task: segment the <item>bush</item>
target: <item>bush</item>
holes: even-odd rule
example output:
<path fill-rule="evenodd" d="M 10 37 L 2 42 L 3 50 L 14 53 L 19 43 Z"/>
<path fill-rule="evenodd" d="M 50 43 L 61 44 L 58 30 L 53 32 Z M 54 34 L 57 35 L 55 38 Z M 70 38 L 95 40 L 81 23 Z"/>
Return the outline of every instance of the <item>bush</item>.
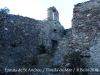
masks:
<path fill-rule="evenodd" d="M 41 54 L 46 53 L 46 49 L 44 45 L 42 43 L 39 48 L 39 54 Z"/>
<path fill-rule="evenodd" d="M 10 10 L 6 7 L 5 8 L 1 8 L 0 10 L 0 14 L 8 14 Z"/>
<path fill-rule="evenodd" d="M 72 71 L 71 75 L 88 75 L 88 72 L 81 72 L 79 71 L 78 73 L 77 68 L 81 69 L 79 68 L 85 69 L 86 67 L 85 62 L 83 62 L 81 56 L 80 57 L 80 52 L 71 52 L 73 53 L 69 54 L 69 61 L 71 64 L 71 69 L 75 71 Z"/>
<path fill-rule="evenodd" d="M 32 64 L 31 62 L 32 65 L 37 65 L 38 61 L 36 60 L 32 60 Z"/>
<path fill-rule="evenodd" d="M 66 30 L 64 30 L 63 33 L 64 37 L 66 34 Z"/>

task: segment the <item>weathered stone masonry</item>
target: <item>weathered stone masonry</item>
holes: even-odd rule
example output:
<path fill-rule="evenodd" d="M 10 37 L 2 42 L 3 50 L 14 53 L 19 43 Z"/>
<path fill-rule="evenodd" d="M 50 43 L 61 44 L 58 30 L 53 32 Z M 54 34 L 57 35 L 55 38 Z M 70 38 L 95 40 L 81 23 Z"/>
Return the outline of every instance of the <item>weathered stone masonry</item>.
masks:
<path fill-rule="evenodd" d="M 87 66 L 90 68 L 98 68 L 100 71 L 100 55 L 99 51 L 100 51 L 99 47 L 99 43 L 100 29 L 100 1 L 98 0 L 93 0 L 86 2 L 77 4 L 74 9 L 73 13 L 72 26 L 72 32 L 73 38 L 75 41 L 75 43 L 79 46 L 76 49 L 82 52 L 82 56 L 83 55 L 86 60 L 87 58 Z M 89 73 L 89 75 L 98 75 L 96 74 L 92 72 L 93 73 Z"/>
<path fill-rule="evenodd" d="M 48 9 L 48 18 L 47 16 L 48 20 L 54 20 L 59 21 L 59 13 L 55 7 L 54 6 L 49 8 Z"/>
<path fill-rule="evenodd" d="M 52 10 L 53 14 L 52 15 L 48 15 L 47 20 L 44 20 L 42 21 L 29 18 L 16 15 L 7 14 L 1 15 L 0 16 L 0 73 L 3 74 L 5 68 L 23 68 L 30 67 L 30 64 L 31 66 L 33 60 L 38 60 L 38 50 L 41 44 L 43 44 L 46 48 L 47 52 L 49 52 L 53 50 L 56 50 L 59 43 L 59 41 L 63 36 L 63 32 L 64 28 L 61 25 L 59 21 L 59 16 L 57 11 L 55 7 L 50 7 L 49 10 Z M 41 65 L 46 64 L 44 63 L 42 64 L 41 60 L 39 63 Z M 52 17 L 52 20 L 48 18 L 51 17 Z M 52 11 L 48 11 L 49 14 Z M 48 58 L 48 62 L 50 59 L 52 58 Z M 54 13 L 54 17 L 53 15 Z M 42 61 L 44 62 L 46 61 Z M 50 65 L 52 65 L 51 63 Z M 40 61 L 40 58 L 39 59 Z"/>
<path fill-rule="evenodd" d="M 84 60 L 85 59 L 86 64 L 88 68 L 98 68 L 100 71 L 100 48 L 99 50 L 100 44 L 100 1 L 98 0 L 91 0 L 86 2 L 77 4 L 74 8 L 73 11 L 72 27 L 73 28 L 64 30 L 59 21 L 59 13 L 55 7 L 52 7 L 48 8 L 47 13 L 47 19 L 45 20 L 37 20 L 25 17 L 8 14 L 3 15 L 0 15 L 0 68 L 1 72 L 0 70 L 1 75 L 4 71 L 4 68 L 8 68 L 29 67 L 34 67 L 30 64 L 33 60 L 37 60 L 41 61 L 37 64 L 39 65 L 43 65 L 60 67 L 65 67 L 68 63 L 67 59 L 64 59 L 64 57 L 66 57 L 68 53 L 71 53 L 72 51 L 81 52 L 81 57 L 82 55 Z M 44 54 L 39 55 L 38 52 L 39 47 L 42 43 L 46 48 L 46 52 L 48 53 Z M 95 73 L 96 72 L 91 72 L 87 75 L 99 75 L 99 72 Z M 50 55 L 46 54 L 52 52 L 54 49 L 54 53 L 53 57 L 49 56 Z M 46 74 L 49 75 L 56 75 L 54 74 L 48 73 Z M 37 73 L 32 74 L 35 75 L 37 75 Z M 58 73 L 58 75 L 61 75 L 61 73 Z M 39 73 L 42 75 L 45 75 L 43 74 Z"/>

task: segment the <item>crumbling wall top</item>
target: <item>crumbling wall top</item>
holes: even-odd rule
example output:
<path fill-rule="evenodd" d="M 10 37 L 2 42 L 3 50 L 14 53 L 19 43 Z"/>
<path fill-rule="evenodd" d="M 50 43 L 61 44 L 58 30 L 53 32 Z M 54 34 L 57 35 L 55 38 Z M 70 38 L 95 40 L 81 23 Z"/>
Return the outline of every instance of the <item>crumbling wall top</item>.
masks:
<path fill-rule="evenodd" d="M 48 10 L 52 10 L 53 12 L 57 12 L 59 15 L 59 13 L 55 7 L 53 6 L 51 7 L 49 7 Z"/>
<path fill-rule="evenodd" d="M 48 15 L 47 13 L 48 17 L 48 20 L 54 20 L 59 21 L 59 13 L 55 7 L 53 6 L 54 7 L 49 7 L 47 11 Z"/>

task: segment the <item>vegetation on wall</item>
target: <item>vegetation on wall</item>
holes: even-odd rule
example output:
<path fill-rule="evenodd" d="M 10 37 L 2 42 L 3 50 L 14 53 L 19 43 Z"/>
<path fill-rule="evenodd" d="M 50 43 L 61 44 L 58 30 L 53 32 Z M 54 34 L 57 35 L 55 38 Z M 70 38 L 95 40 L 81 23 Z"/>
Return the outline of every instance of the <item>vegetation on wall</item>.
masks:
<path fill-rule="evenodd" d="M 38 63 L 37 59 L 33 59 L 31 64 L 33 65 L 37 65 Z"/>
<path fill-rule="evenodd" d="M 71 65 L 71 69 L 73 70 L 71 73 L 71 75 L 88 75 L 88 73 L 86 72 L 81 72 L 80 69 L 85 69 L 83 70 L 87 69 L 87 68 L 84 61 L 82 59 L 80 55 L 80 52 L 72 52 L 71 54 L 70 52 L 68 59 Z"/>
<path fill-rule="evenodd" d="M 66 30 L 64 30 L 63 33 L 64 37 L 66 34 Z"/>
<path fill-rule="evenodd" d="M 41 44 L 39 47 L 39 54 L 47 53 L 46 52 L 46 50 L 45 45 Z"/>
<path fill-rule="evenodd" d="M 0 14 L 7 14 L 11 11 L 6 7 L 5 8 L 1 8 L 0 10 Z"/>

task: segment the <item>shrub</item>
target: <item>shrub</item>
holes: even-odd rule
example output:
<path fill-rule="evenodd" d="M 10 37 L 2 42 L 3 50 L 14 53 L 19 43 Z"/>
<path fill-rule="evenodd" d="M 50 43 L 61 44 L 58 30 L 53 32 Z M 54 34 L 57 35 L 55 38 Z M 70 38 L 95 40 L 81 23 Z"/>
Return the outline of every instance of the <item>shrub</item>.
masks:
<path fill-rule="evenodd" d="M 1 8 L 0 10 L 0 14 L 8 14 L 10 10 L 6 7 L 5 8 Z"/>
<path fill-rule="evenodd" d="M 41 54 L 46 53 L 46 49 L 44 45 L 42 43 L 39 47 L 39 54 Z"/>
<path fill-rule="evenodd" d="M 71 52 L 73 53 L 69 54 L 69 61 L 71 64 L 71 69 L 75 71 L 72 71 L 71 75 L 88 75 L 88 72 L 81 72 L 79 71 L 78 73 L 77 68 L 81 69 L 79 68 L 85 69 L 86 67 L 85 62 L 83 62 L 81 56 L 80 57 L 80 52 Z"/>
<path fill-rule="evenodd" d="M 66 30 L 64 30 L 63 33 L 64 37 L 66 34 Z"/>
<path fill-rule="evenodd" d="M 38 61 L 36 60 L 32 60 L 32 64 L 31 62 L 32 65 L 37 65 Z"/>

